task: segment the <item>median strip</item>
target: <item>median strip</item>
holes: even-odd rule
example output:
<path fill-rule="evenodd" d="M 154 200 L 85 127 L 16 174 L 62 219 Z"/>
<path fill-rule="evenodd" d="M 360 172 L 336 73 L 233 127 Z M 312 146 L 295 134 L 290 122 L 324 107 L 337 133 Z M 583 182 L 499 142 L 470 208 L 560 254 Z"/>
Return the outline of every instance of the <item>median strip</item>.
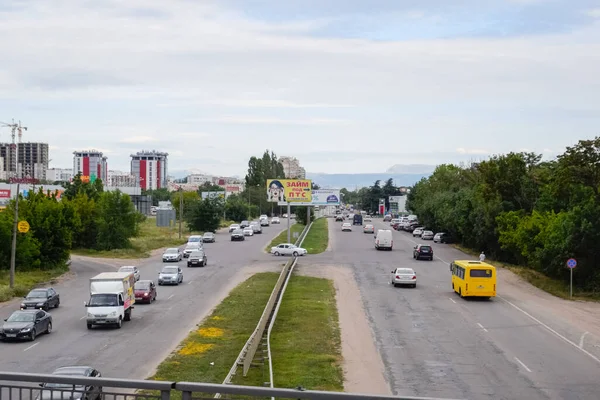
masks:
<path fill-rule="evenodd" d="M 328 218 L 317 218 L 313 223 L 303 242 L 301 247 L 306 248 L 309 254 L 318 254 L 323 252 L 327 249 L 329 241 L 328 230 Z"/>
<path fill-rule="evenodd" d="M 272 247 L 274 247 L 282 243 L 287 243 L 287 228 L 279 234 L 269 243 L 265 249 L 266 252 L 270 253 Z M 294 233 L 300 234 L 306 226 L 298 223 L 293 223 L 290 228 L 291 235 L 290 240 L 291 243 L 295 243 L 298 237 L 294 238 Z"/>

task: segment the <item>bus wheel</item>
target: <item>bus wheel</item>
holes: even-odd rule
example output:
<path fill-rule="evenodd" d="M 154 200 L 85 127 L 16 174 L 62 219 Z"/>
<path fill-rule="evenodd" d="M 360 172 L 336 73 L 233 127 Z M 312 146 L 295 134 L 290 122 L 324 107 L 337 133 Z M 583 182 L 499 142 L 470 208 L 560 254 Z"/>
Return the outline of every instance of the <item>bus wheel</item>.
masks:
<path fill-rule="evenodd" d="M 458 293 L 460 297 L 463 297 L 462 292 L 462 288 L 459 288 L 459 292 Z"/>

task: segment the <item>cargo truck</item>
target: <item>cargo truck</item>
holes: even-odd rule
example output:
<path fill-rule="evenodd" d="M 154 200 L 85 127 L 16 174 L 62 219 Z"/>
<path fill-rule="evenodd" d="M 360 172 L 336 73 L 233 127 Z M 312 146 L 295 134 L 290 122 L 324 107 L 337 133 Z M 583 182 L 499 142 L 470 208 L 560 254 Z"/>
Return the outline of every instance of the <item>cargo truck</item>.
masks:
<path fill-rule="evenodd" d="M 117 328 L 121 328 L 122 322 L 131 320 L 131 316 L 135 299 L 134 289 L 135 281 L 135 277 L 133 272 L 104 272 L 90 279 L 90 297 L 89 301 L 85 303 L 87 328 L 92 329 L 94 325 L 112 325 Z"/>

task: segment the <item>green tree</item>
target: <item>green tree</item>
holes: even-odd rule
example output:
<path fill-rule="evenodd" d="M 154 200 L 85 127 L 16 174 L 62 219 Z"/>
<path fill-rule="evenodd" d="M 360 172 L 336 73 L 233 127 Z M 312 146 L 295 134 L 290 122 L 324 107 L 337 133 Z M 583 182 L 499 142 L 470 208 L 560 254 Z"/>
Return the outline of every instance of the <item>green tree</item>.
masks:
<path fill-rule="evenodd" d="M 62 196 L 70 200 L 74 198 L 78 193 L 83 192 L 89 197 L 87 198 L 93 199 L 97 201 L 100 196 L 100 194 L 104 192 L 104 188 L 102 180 L 97 179 L 93 182 L 83 182 L 81 172 L 80 174 L 75 175 L 72 182 L 67 182 L 64 184 L 65 190 Z"/>
<path fill-rule="evenodd" d="M 40 244 L 34 236 L 32 230 L 27 233 L 17 233 L 17 239 L 16 258 L 15 262 L 16 270 L 30 270 L 40 268 L 41 264 L 40 257 Z M 4 269 L 8 270 L 10 266 L 14 215 L 14 200 L 4 212 L 0 212 L 0 270 Z"/>
<path fill-rule="evenodd" d="M 292 211 L 296 216 L 296 222 L 297 222 L 303 225 L 306 225 L 313 221 L 314 221 L 315 217 L 314 212 L 314 207 L 300 206 L 295 206 L 297 207 L 292 207 Z M 310 220 L 307 220 L 307 209 L 309 210 L 310 214 Z"/>
<path fill-rule="evenodd" d="M 148 190 L 144 190 L 142 194 L 152 196 L 152 205 L 154 206 L 158 206 L 159 202 L 162 201 L 170 201 L 172 196 L 171 193 L 168 188 L 158 188 L 160 189 Z"/>
<path fill-rule="evenodd" d="M 183 197 L 183 215 L 184 219 L 189 211 L 201 200 L 199 193 L 195 191 L 185 191 L 179 190 L 171 193 L 171 202 L 179 218 L 179 212 L 181 197 Z"/>
<path fill-rule="evenodd" d="M 206 199 L 196 202 L 192 207 L 186 217 L 186 222 L 190 231 L 215 232 L 220 226 L 221 217 L 223 214 L 224 202 L 222 199 L 214 198 L 206 198 Z"/>
<path fill-rule="evenodd" d="M 98 203 L 99 217 L 97 221 L 98 227 L 98 233 L 96 247 L 99 250 L 110 250 L 131 247 L 130 238 L 134 237 L 137 233 L 137 224 L 139 220 L 138 214 L 128 195 L 117 190 L 103 193 Z"/>

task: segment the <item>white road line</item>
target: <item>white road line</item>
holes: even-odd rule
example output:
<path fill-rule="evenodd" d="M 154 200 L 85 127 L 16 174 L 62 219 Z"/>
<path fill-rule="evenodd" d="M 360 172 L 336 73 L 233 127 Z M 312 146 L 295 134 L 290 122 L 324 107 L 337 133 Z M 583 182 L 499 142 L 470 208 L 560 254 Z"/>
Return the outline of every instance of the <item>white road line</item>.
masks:
<path fill-rule="evenodd" d="M 579 344 L 579 348 L 582 349 L 583 349 L 584 341 L 585 336 L 589 334 L 589 332 L 585 331 L 587 332 L 583 333 L 580 339 Z"/>
<path fill-rule="evenodd" d="M 481 323 L 477 323 L 477 324 L 483 331 L 488 332 L 488 331 Z"/>
<path fill-rule="evenodd" d="M 597 357 L 584 349 L 579 347 L 578 345 L 556 331 L 544 323 L 516 305 L 500 296 L 497 296 L 501 299 L 537 323 L 567 343 L 578 349 L 585 354 L 598 363 L 600 363 L 600 358 Z"/>
<path fill-rule="evenodd" d="M 532 372 L 523 362 L 516 357 L 513 358 L 525 369 L 529 372 Z"/>
<path fill-rule="evenodd" d="M 456 304 L 456 301 L 454 299 L 450 298 L 449 299 L 449 300 Z"/>
<path fill-rule="evenodd" d="M 39 343 L 40 342 L 36 343 L 28 347 L 23 350 L 24 352 L 29 350 L 38 345 Z"/>
<path fill-rule="evenodd" d="M 166 299 L 169 300 L 174 297 L 174 294 L 171 295 Z"/>
<path fill-rule="evenodd" d="M 194 281 L 189 281 L 188 284 L 192 284 L 193 282 Z"/>
<path fill-rule="evenodd" d="M 86 316 L 84 316 L 79 319 L 82 320 L 86 318 Z"/>

